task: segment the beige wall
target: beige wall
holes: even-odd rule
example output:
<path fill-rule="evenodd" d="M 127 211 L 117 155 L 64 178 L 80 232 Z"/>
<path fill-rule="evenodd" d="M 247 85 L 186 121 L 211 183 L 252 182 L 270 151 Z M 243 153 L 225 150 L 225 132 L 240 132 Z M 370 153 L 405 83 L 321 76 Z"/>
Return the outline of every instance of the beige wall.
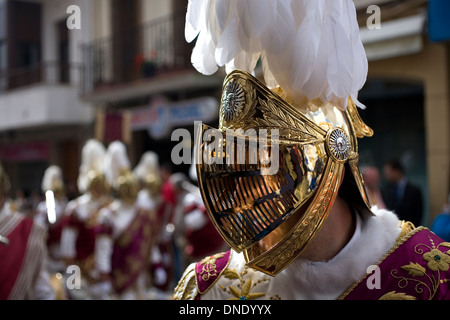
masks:
<path fill-rule="evenodd" d="M 141 9 L 142 7 L 141 16 L 141 22 L 144 23 L 152 20 L 157 18 L 169 15 L 172 11 L 172 1 L 150 0 L 141 0 Z"/>
<path fill-rule="evenodd" d="M 111 0 L 95 0 L 92 5 L 93 9 L 93 38 L 96 39 L 111 36 L 112 31 L 111 28 L 111 12 L 112 4 Z M 172 11 L 172 1 L 150 0 L 141 0 L 140 5 L 141 9 L 138 23 L 144 23 L 163 16 L 169 15 Z"/>
<path fill-rule="evenodd" d="M 430 223 L 436 215 L 441 212 L 450 191 L 450 103 L 449 86 L 450 82 L 449 75 L 449 49 L 443 44 L 431 43 L 424 38 L 424 49 L 418 54 L 377 61 L 369 62 L 369 77 L 382 77 L 420 81 L 424 86 L 424 106 L 426 138 L 427 166 Z"/>
<path fill-rule="evenodd" d="M 96 39 L 110 36 L 112 32 L 111 27 L 111 0 L 95 0 L 92 5 L 93 9 L 92 19 L 93 21 L 93 38 Z"/>

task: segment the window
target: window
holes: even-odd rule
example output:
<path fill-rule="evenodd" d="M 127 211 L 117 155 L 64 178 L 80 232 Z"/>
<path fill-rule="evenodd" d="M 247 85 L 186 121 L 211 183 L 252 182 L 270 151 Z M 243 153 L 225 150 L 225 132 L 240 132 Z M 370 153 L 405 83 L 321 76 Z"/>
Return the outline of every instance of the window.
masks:
<path fill-rule="evenodd" d="M 17 1 L 8 1 L 7 19 L 3 20 L 7 26 L 7 45 L 8 83 L 8 88 L 14 88 L 38 82 L 42 80 L 41 50 L 41 16 L 42 9 L 40 3 L 36 3 Z"/>
<path fill-rule="evenodd" d="M 70 77 L 70 71 L 69 48 L 69 33 L 66 23 L 66 19 L 61 20 L 56 25 L 58 41 L 57 54 L 59 62 L 59 81 L 62 83 L 69 83 Z"/>

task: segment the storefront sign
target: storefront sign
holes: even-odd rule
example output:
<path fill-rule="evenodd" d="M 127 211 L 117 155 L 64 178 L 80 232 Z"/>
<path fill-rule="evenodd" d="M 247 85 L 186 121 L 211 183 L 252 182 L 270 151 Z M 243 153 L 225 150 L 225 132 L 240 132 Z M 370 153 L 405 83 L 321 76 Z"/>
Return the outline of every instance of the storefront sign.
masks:
<path fill-rule="evenodd" d="M 214 98 L 208 97 L 201 98 L 170 103 L 158 101 L 151 104 L 150 107 L 140 108 L 132 111 L 131 120 L 131 130 L 140 130 L 147 129 L 151 137 L 156 139 L 168 136 L 173 129 L 182 126 L 190 125 L 197 121 L 209 122 L 215 120 L 218 116 L 218 101 Z"/>
<path fill-rule="evenodd" d="M 50 155 L 50 146 L 48 142 L 31 142 L 29 143 L 13 143 L 5 144 L 0 147 L 0 157 L 1 161 L 10 162 L 40 161 L 44 161 L 49 159 Z"/>

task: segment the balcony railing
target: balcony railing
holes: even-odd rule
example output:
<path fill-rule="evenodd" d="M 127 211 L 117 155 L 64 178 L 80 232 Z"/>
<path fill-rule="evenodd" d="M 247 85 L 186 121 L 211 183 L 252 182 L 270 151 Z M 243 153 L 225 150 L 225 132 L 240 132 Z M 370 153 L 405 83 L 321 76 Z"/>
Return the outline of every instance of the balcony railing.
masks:
<path fill-rule="evenodd" d="M 193 47 L 185 42 L 184 35 L 184 19 L 185 12 L 174 14 L 151 21 L 112 35 L 112 36 L 93 41 L 83 46 L 83 59 L 84 69 L 81 94 L 90 94 L 105 88 L 116 88 L 117 86 L 129 84 L 178 70 L 185 69 L 190 66 L 190 53 Z"/>
<path fill-rule="evenodd" d="M 0 93 L 6 91 L 40 83 L 59 84 L 70 84 L 68 83 L 76 84 L 80 81 L 81 67 L 79 64 L 73 63 L 62 63 L 58 61 L 47 61 L 8 70 L 0 70 Z"/>

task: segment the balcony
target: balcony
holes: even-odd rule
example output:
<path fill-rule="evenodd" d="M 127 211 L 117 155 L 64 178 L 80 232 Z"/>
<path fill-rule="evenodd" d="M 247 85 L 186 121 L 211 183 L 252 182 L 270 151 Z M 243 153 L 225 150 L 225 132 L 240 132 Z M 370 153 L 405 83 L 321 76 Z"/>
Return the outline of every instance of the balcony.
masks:
<path fill-rule="evenodd" d="M 72 124 L 79 124 L 86 123 L 92 120 L 92 111 L 86 103 L 80 101 L 78 85 L 80 81 L 81 67 L 75 64 L 64 64 L 52 61 L 48 61 L 33 65 L 0 72 L 0 131 L 26 128 L 47 125 Z"/>
<path fill-rule="evenodd" d="M 165 93 L 180 90 L 220 86 L 223 78 L 207 77 L 200 75 L 192 66 L 190 60 L 193 45 L 185 42 L 184 35 L 185 12 L 180 12 L 148 22 L 115 34 L 110 37 L 95 40 L 83 46 L 83 58 L 84 70 L 81 91 L 83 99 L 95 103 L 115 102 L 147 95 Z"/>
<path fill-rule="evenodd" d="M 5 71 L 0 71 L 0 94 L 4 92 L 40 83 L 53 84 L 67 84 L 79 82 L 79 79 L 81 67 L 79 65 L 66 63 L 61 63 L 57 61 L 49 61 L 21 67 Z"/>

